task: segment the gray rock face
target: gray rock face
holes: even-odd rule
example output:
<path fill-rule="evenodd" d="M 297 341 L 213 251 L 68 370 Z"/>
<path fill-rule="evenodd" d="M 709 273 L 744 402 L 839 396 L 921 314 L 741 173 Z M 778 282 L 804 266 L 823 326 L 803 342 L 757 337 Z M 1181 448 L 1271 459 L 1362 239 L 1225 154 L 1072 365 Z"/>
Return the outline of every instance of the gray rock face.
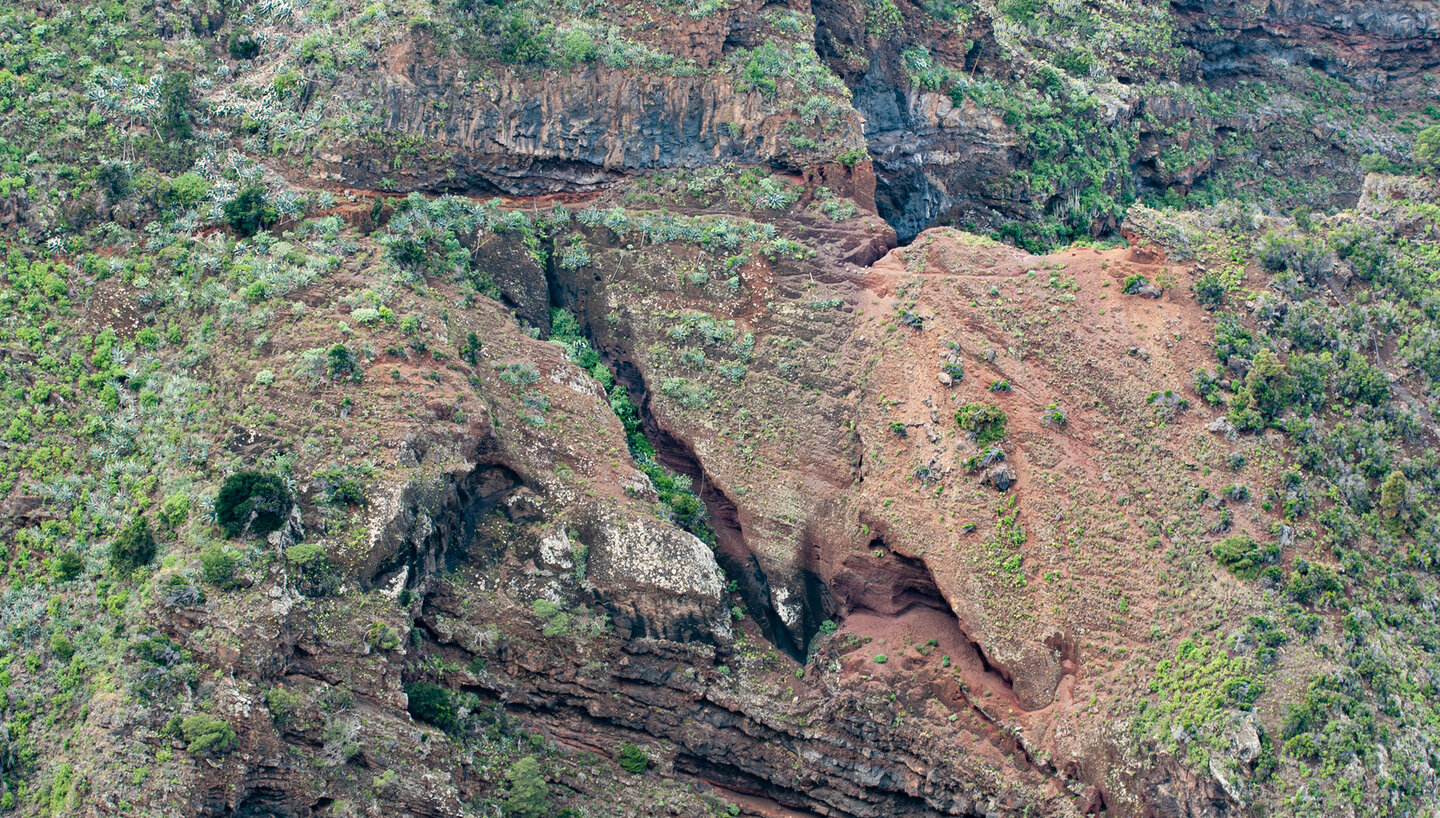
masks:
<path fill-rule="evenodd" d="M 1395 78 L 1414 76 L 1440 62 L 1440 8 L 1422 0 L 1379 2 L 1375 0 L 1288 0 L 1266 4 L 1261 13 L 1253 13 L 1252 5 L 1235 0 L 1180 0 L 1173 4 L 1182 21 L 1189 24 L 1189 44 L 1202 54 L 1201 71 L 1209 77 L 1267 76 L 1283 65 L 1308 64 L 1348 81 L 1378 89 Z"/>
<path fill-rule="evenodd" d="M 606 519 L 593 525 L 588 576 L 608 608 L 618 630 L 634 638 L 645 637 L 684 641 L 728 642 L 732 635 L 729 610 L 725 604 L 723 576 L 710 549 L 693 535 L 655 519 Z"/>
<path fill-rule="evenodd" d="M 1001 187 L 975 183 L 980 179 L 999 180 L 1017 169 L 1012 157 L 1016 137 L 994 114 L 969 103 L 957 108 L 947 96 L 933 93 L 899 95 L 884 72 L 877 68 L 856 89 L 855 103 L 866 120 L 866 134 L 877 174 L 876 203 L 902 241 L 908 241 L 928 226 L 944 221 L 952 222 L 975 218 L 988 222 L 994 213 L 1018 219 L 1030 210 L 1031 202 L 1000 194 Z"/>
<path fill-rule="evenodd" d="M 1002 464 L 995 467 L 988 472 L 984 481 L 1000 492 L 1006 492 L 1016 481 L 1016 476 L 1014 471 L 1007 465 Z"/>

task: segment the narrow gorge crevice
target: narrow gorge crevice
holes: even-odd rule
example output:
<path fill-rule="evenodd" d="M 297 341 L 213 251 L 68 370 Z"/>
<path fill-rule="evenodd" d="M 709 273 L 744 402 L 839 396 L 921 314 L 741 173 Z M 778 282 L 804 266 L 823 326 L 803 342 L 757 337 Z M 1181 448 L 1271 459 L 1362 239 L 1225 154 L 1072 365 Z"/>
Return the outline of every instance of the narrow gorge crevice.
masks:
<path fill-rule="evenodd" d="M 874 200 L 878 215 L 895 230 L 899 246 L 906 246 L 921 232 L 943 221 L 954 201 L 934 183 L 935 174 L 926 168 L 927 145 L 932 151 L 939 135 L 917 123 L 911 105 L 911 79 L 904 66 L 900 45 L 885 40 L 874 52 L 869 51 L 870 38 L 866 26 L 856 18 L 852 7 L 838 0 L 819 0 L 811 5 L 816 19 L 814 42 L 817 55 L 839 76 L 851 92 L 851 104 L 863 119 L 863 134 L 875 179 Z M 862 69 L 857 67 L 856 54 L 866 54 Z"/>
<path fill-rule="evenodd" d="M 555 264 L 552 244 L 545 272 L 551 307 L 569 311 L 576 319 L 582 332 L 638 410 L 641 433 L 655 453 L 655 459 L 664 469 L 687 478 L 705 509 L 705 521 L 711 530 L 716 561 L 744 602 L 746 609 L 758 624 L 763 636 L 789 657 L 804 662 L 806 642 L 818 626 L 818 620 L 803 627 L 799 641 L 782 618 L 773 597 L 770 580 L 747 541 L 737 504 L 710 479 L 691 443 L 660 423 L 651 407 L 651 393 L 627 346 L 618 340 L 618 335 L 609 340 L 595 331 L 594 316 L 601 313 L 595 301 L 603 296 L 603 282 L 599 275 L 580 270 L 562 273 Z"/>

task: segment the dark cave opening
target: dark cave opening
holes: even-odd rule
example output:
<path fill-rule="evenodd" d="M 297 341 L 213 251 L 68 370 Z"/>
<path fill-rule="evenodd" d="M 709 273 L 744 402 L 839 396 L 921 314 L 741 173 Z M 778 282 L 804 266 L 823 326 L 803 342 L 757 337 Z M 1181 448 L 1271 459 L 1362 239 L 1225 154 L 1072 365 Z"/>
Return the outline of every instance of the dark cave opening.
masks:
<path fill-rule="evenodd" d="M 454 570 L 462 563 L 474 560 L 468 549 L 482 519 L 525 484 L 520 475 L 504 465 L 481 462 L 452 485 L 453 496 L 443 498 L 430 512 L 429 530 L 420 538 L 397 533 L 397 538 L 410 544 L 374 569 L 370 575 L 370 585 L 375 586 L 384 582 L 398 571 L 408 569 L 404 584 L 406 588 L 415 588 L 423 576 L 433 572 Z"/>
<path fill-rule="evenodd" d="M 922 559 L 908 557 L 889 548 L 881 538 L 875 538 L 866 553 L 851 555 L 844 560 L 832 583 L 848 627 L 886 633 L 899 629 L 920 640 L 933 639 L 941 650 L 952 657 L 956 669 L 972 688 L 995 692 L 1018 708 L 1011 675 L 1002 668 L 992 663 L 983 646 L 963 625 L 944 595 L 929 568 Z"/>

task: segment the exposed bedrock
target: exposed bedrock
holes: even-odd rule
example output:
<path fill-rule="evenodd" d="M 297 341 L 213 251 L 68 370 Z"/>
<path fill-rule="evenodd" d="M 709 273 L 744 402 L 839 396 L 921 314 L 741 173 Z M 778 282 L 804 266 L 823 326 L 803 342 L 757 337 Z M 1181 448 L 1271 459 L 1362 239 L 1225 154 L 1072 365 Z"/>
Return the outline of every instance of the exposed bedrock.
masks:
<path fill-rule="evenodd" d="M 1440 63 L 1440 6 L 1427 0 L 1378 1 L 1374 0 L 1289 0 L 1268 3 L 1257 13 L 1255 5 L 1234 0 L 1175 0 L 1185 42 L 1202 55 L 1201 70 L 1207 79 L 1263 78 L 1288 65 L 1311 66 L 1368 90 L 1381 91 L 1392 81 L 1415 77 Z"/>
<path fill-rule="evenodd" d="M 427 35 L 415 34 L 391 47 L 379 67 L 380 87 L 366 90 L 382 99 L 384 138 L 422 143 L 426 150 L 412 160 L 394 165 L 388 152 L 357 143 L 340 154 L 320 154 L 320 168 L 350 185 L 378 188 L 385 179 L 392 188 L 465 191 L 476 194 L 532 195 L 596 191 L 638 172 L 678 168 L 696 168 L 731 162 L 799 172 L 834 162 L 835 145 L 796 148 L 789 136 L 799 114 L 754 89 L 741 90 L 731 73 L 707 69 L 736 49 L 763 44 L 764 8 L 754 2 L 731 7 L 703 20 L 690 20 L 694 30 L 683 32 L 691 56 L 702 68 L 690 76 L 594 63 L 558 76 L 504 66 L 477 82 L 474 65 L 452 54 L 441 54 Z M 831 133 L 837 144 L 858 140 L 859 121 L 853 110 L 840 106 Z"/>

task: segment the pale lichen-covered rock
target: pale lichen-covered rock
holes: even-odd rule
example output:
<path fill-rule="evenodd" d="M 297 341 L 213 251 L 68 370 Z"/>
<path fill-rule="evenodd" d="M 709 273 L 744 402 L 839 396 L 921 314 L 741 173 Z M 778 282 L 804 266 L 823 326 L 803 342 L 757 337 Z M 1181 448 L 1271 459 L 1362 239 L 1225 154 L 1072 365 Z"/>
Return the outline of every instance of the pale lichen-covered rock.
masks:
<path fill-rule="evenodd" d="M 623 520 L 611 519 L 597 522 L 589 556 L 589 577 L 609 609 L 618 631 L 629 631 L 632 637 L 653 637 L 684 641 L 695 640 L 726 642 L 733 636 L 725 603 L 723 577 L 710 549 L 695 536 L 658 520 L 648 519 Z"/>

